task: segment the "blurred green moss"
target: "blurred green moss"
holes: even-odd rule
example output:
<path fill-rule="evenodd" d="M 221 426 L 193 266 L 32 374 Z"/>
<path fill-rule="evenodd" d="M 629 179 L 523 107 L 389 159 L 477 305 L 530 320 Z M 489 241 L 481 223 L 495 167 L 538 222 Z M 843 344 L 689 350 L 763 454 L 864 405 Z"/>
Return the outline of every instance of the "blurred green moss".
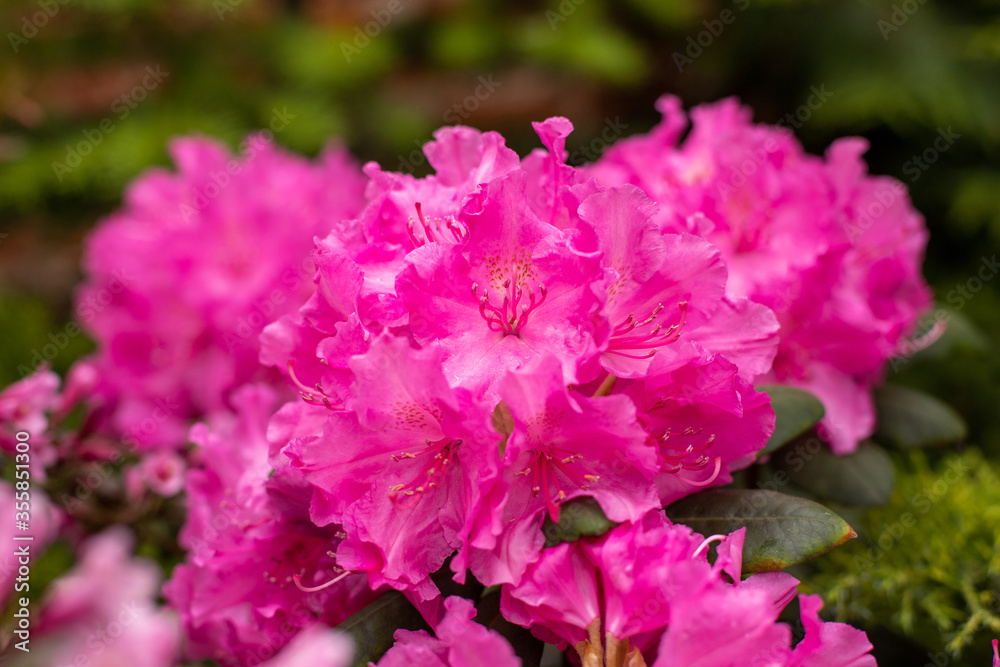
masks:
<path fill-rule="evenodd" d="M 866 624 L 886 624 L 933 652 L 947 652 L 957 666 L 989 664 L 990 642 L 1000 631 L 1000 465 L 984 458 L 977 449 L 949 455 L 933 463 L 921 452 L 911 453 L 897 475 L 897 487 L 888 506 L 867 511 L 853 526 L 860 536 L 815 562 L 819 573 L 806 582 L 806 587 L 823 595 L 828 611 L 838 620 Z"/>

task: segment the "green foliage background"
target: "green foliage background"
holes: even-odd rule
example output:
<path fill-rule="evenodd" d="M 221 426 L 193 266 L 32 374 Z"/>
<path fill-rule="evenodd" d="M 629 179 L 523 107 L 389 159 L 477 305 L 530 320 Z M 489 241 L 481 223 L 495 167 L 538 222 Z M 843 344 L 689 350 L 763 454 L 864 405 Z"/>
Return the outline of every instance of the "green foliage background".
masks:
<path fill-rule="evenodd" d="M 753 107 L 758 121 L 775 123 L 804 105 L 815 87 L 833 94 L 796 132 L 808 150 L 819 153 L 840 135 L 868 137 L 870 171 L 902 179 L 932 232 L 925 270 L 951 326 L 942 342 L 891 369 L 890 380 L 920 388 L 951 403 L 970 422 L 970 440 L 995 464 L 1000 455 L 1000 355 L 1000 305 L 995 280 L 980 282 L 977 273 L 1000 249 L 1000 3 L 996 0 L 711 0 L 570 0 L 543 2 L 484 0 L 396 0 L 401 11 L 365 43 L 358 31 L 391 4 L 386 0 L 5 0 L 0 6 L 0 327 L 0 385 L 13 381 L 46 344 L 59 342 L 71 315 L 83 236 L 100 217 L 114 210 L 129 180 L 151 165 L 167 165 L 165 143 L 175 135 L 195 132 L 216 136 L 235 147 L 248 132 L 266 126 L 277 109 L 294 116 L 276 141 L 311 155 L 336 135 L 363 161 L 378 160 L 387 168 L 425 170 L 413 152 L 461 110 L 464 124 L 501 131 L 521 154 L 538 145 L 529 122 L 563 114 L 577 125 L 568 147 L 579 162 L 609 126 L 623 125 L 625 135 L 646 130 L 659 120 L 652 103 L 664 91 L 679 95 L 688 106 L 736 94 Z M 857 621 L 907 635 L 931 651 L 943 650 L 941 634 L 909 632 L 898 603 L 887 606 L 838 604 L 837 611 Z M 57 174 L 52 163 L 66 163 L 68 150 L 99 129 L 106 118 L 113 126 L 71 172 Z M 908 161 L 930 148 L 941 130 L 960 135 L 925 171 L 906 170 Z M 902 466 L 900 486 L 910 492 L 943 464 L 932 451 L 918 468 Z M 69 336 L 51 362 L 60 373 L 92 346 L 84 336 Z M 149 67 L 167 74 L 133 109 L 118 101 L 140 84 Z M 956 559 L 936 566 L 955 572 L 989 540 L 977 532 L 963 554 L 937 550 L 934 557 Z M 911 549 L 895 549 L 893 563 L 903 577 L 923 566 Z M 970 517 L 976 500 L 945 495 L 938 507 L 964 506 L 956 516 Z M 483 79 L 500 84 L 486 99 L 469 102 Z M 835 574 L 821 584 L 843 599 Z M 693 62 L 677 64 L 686 51 Z"/>

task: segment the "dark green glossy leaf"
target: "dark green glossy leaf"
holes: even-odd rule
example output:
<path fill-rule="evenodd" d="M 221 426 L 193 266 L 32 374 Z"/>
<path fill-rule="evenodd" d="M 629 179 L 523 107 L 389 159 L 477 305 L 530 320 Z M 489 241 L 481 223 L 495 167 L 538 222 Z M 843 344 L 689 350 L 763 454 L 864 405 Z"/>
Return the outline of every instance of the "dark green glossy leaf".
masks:
<path fill-rule="evenodd" d="M 889 502 L 895 483 L 895 470 L 892 460 L 882 448 L 870 441 L 863 441 L 854 453 L 838 457 L 817 439 L 800 440 L 779 451 L 771 458 L 771 463 L 776 469 L 774 481 L 782 484 L 781 473 L 787 475 L 787 480 L 821 498 L 849 505 L 868 506 L 882 506 Z"/>
<path fill-rule="evenodd" d="M 543 526 L 546 547 L 552 547 L 564 542 L 576 541 L 585 536 L 595 537 L 602 535 L 616 525 L 606 517 L 598 502 L 593 497 L 578 497 L 564 503 L 560 507 L 560 518 L 557 523 L 546 517 Z"/>
<path fill-rule="evenodd" d="M 818 556 L 856 536 L 854 530 L 835 513 L 816 502 L 771 491 L 759 490 L 713 489 L 689 496 L 667 507 L 666 514 L 673 522 L 685 524 L 703 535 L 727 534 L 745 526 L 746 530 L 743 553 L 743 573 L 752 573 L 779 570 Z"/>
<path fill-rule="evenodd" d="M 355 653 L 352 665 L 356 667 L 367 667 L 369 661 L 377 662 L 394 643 L 393 635 L 397 629 L 417 630 L 422 629 L 429 630 L 422 617 L 401 592 L 394 591 L 385 594 L 340 624 L 337 628 L 350 634 L 354 642 Z"/>
<path fill-rule="evenodd" d="M 786 385 L 765 385 L 756 388 L 769 394 L 776 417 L 775 430 L 765 446 L 761 451 L 760 455 L 771 453 L 805 432 L 821 420 L 825 414 L 824 406 L 812 393 Z"/>
<path fill-rule="evenodd" d="M 937 399 L 921 392 L 901 386 L 885 385 L 877 387 L 874 394 L 878 426 L 874 437 L 881 442 L 903 448 L 938 446 L 963 440 L 967 433 L 966 424 L 954 409 Z"/>

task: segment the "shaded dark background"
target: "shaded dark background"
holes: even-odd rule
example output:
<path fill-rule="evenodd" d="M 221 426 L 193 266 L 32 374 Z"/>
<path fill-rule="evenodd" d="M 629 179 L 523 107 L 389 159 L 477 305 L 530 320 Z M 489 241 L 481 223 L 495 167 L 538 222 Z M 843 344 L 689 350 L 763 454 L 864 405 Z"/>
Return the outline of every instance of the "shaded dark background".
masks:
<path fill-rule="evenodd" d="M 940 305 L 949 308 L 950 330 L 939 344 L 890 372 L 890 379 L 917 386 L 953 404 L 970 422 L 970 442 L 1000 458 L 1000 356 L 1000 307 L 995 278 L 960 300 L 956 295 L 1000 249 L 1000 7 L 996 0 L 961 1 L 751 0 L 565 0 L 561 3 L 435 0 L 85 0 L 4 1 L 0 13 L 0 386 L 12 381 L 72 318 L 72 290 L 80 278 L 81 240 L 100 218 L 116 208 L 125 185 L 146 167 L 167 164 L 165 141 L 177 134 L 204 133 L 236 146 L 248 132 L 268 126 L 277 111 L 292 117 L 276 136 L 278 143 L 312 156 L 336 136 L 362 161 L 377 160 L 387 169 L 428 170 L 416 151 L 439 126 L 457 121 L 485 130 L 499 130 L 521 155 L 539 145 L 529 123 L 553 115 L 566 115 L 577 126 L 568 147 L 575 163 L 597 155 L 606 136 L 644 132 L 659 120 L 652 103 L 664 91 L 679 95 L 688 106 L 735 94 L 752 107 L 758 121 L 775 123 L 805 104 L 815 88 L 832 93 L 795 131 L 809 152 L 822 153 L 837 136 L 862 135 L 871 141 L 870 171 L 903 180 L 932 232 L 924 271 Z M 93 346 L 82 336 L 68 337 L 51 362 L 59 373 Z M 941 131 L 959 136 L 925 171 L 907 163 L 933 146 Z M 67 153 L 82 142 L 93 147 L 73 168 Z M 379 17 L 388 23 L 365 41 L 359 31 Z M 150 71 L 162 72 L 161 81 L 143 87 Z M 694 58 L 679 69 L 678 54 Z"/>

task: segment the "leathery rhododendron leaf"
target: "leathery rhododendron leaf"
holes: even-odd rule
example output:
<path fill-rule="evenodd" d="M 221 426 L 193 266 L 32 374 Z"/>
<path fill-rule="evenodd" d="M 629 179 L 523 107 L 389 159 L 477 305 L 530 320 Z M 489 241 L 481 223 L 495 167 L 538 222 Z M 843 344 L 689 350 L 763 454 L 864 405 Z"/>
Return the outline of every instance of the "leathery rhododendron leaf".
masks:
<path fill-rule="evenodd" d="M 802 443 L 797 441 L 773 455 L 772 463 L 779 470 L 785 472 L 791 482 L 820 498 L 849 505 L 866 506 L 881 506 L 888 502 L 895 485 L 895 469 L 892 461 L 883 449 L 871 441 L 863 441 L 855 452 L 842 456 L 835 455 L 826 446 L 816 443 L 810 449 L 810 442 Z"/>
<path fill-rule="evenodd" d="M 546 517 L 542 530 L 545 537 L 545 547 L 551 547 L 564 542 L 575 541 L 583 537 L 599 537 L 616 525 L 607 518 L 597 501 L 591 497 L 579 497 L 562 504 L 560 516 L 558 522 L 553 522 L 550 517 Z"/>
<path fill-rule="evenodd" d="M 960 441 L 966 437 L 967 429 L 965 422 L 954 409 L 935 398 L 913 389 L 892 385 L 883 385 L 875 390 L 875 405 L 878 424 L 875 437 L 881 442 L 903 448 L 938 446 Z"/>
<path fill-rule="evenodd" d="M 743 550 L 744 570 L 748 572 L 765 572 L 779 570 L 818 556 L 858 535 L 842 518 L 816 502 L 772 491 L 760 490 L 714 489 L 695 494 L 666 507 L 667 516 L 676 523 L 684 524 L 704 534 L 728 533 L 745 526 L 747 530 Z"/>
<path fill-rule="evenodd" d="M 756 388 L 765 392 L 771 397 L 771 406 L 775 413 L 775 429 L 764 448 L 759 452 L 759 456 L 771 453 L 805 432 L 823 418 L 825 411 L 822 403 L 813 395 L 807 391 L 786 385 L 764 385 Z"/>

